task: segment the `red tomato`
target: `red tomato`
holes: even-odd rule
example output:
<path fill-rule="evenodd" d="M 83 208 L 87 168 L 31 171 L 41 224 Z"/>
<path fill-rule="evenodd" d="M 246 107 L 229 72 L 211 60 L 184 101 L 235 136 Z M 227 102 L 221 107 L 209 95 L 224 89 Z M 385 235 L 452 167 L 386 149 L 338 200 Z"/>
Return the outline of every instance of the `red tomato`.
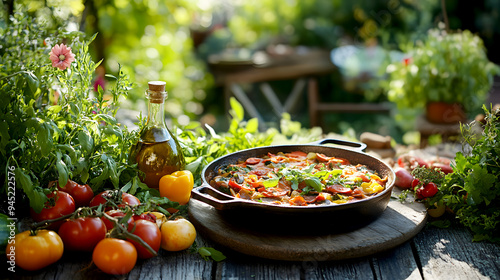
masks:
<path fill-rule="evenodd" d="M 418 199 L 422 199 L 432 197 L 436 194 L 437 194 L 438 190 L 437 185 L 434 183 L 430 182 L 417 189 L 416 194 Z"/>
<path fill-rule="evenodd" d="M 92 190 L 89 185 L 80 185 L 73 181 L 69 180 L 65 186 L 61 187 L 58 184 L 58 189 L 62 191 L 66 192 L 72 196 L 75 202 L 76 207 L 88 206 L 90 202 L 94 196 L 94 194 Z"/>
<path fill-rule="evenodd" d="M 422 195 L 425 197 L 432 197 L 437 194 L 438 190 L 437 186 L 435 183 L 429 182 L 431 183 L 428 183 L 423 186 L 424 190 L 423 189 Z"/>
<path fill-rule="evenodd" d="M 318 161 L 325 162 L 330 160 L 330 157 L 329 157 L 325 155 L 320 153 L 316 153 L 316 157 Z"/>
<path fill-rule="evenodd" d="M 121 200 L 116 197 L 118 190 L 107 190 L 100 193 L 93 198 L 90 202 L 89 206 L 97 206 L 101 204 L 105 204 L 107 200 L 108 199 L 112 201 L 120 207 L 122 207 L 126 205 L 132 205 L 130 206 L 139 205 L 141 201 L 134 196 L 130 194 L 123 192 L 122 195 Z M 108 210 L 112 208 L 108 207 L 105 209 Z"/>
<path fill-rule="evenodd" d="M 143 213 L 139 215 L 133 215 L 133 217 L 134 221 L 141 220 L 146 220 L 151 222 L 156 223 L 156 216 L 154 214 L 150 213 Z"/>
<path fill-rule="evenodd" d="M 414 188 L 420 183 L 420 180 L 418 178 L 414 178 L 411 183 L 411 187 Z"/>
<path fill-rule="evenodd" d="M 119 220 L 126 215 L 125 214 L 125 213 L 120 210 L 108 210 L 110 211 L 106 211 L 105 213 L 112 217 L 114 217 L 118 219 Z M 101 218 L 105 225 L 108 231 L 114 228 L 114 223 L 105 217 L 101 217 Z M 132 217 L 131 216 L 127 222 L 127 227 L 134 223 L 134 218 Z"/>
<path fill-rule="evenodd" d="M 112 274 L 119 275 L 129 273 L 134 267 L 137 260 L 137 252 L 132 243 L 124 240 L 113 238 L 105 238 L 98 243 L 93 252 L 92 259 L 94 263 L 99 269 L 108 274 Z"/>
<path fill-rule="evenodd" d="M 142 220 L 136 220 L 133 224 L 129 225 L 129 231 L 140 238 L 150 246 L 155 252 L 159 251 L 161 243 L 161 233 L 156 223 L 140 219 Z M 137 251 L 139 258 L 144 259 L 153 257 L 155 256 L 139 243 L 135 241 L 128 239 L 135 247 Z M 135 224 L 135 229 L 133 228 Z"/>
<path fill-rule="evenodd" d="M 36 213 L 31 207 L 30 212 L 31 216 L 35 222 L 40 222 L 42 221 L 55 219 L 72 213 L 75 211 L 75 203 L 72 197 L 68 193 L 61 191 L 55 191 L 46 196 L 50 199 L 48 200 L 40 213 Z M 58 229 L 63 222 L 62 221 L 50 224 L 49 228 L 54 229 Z"/>
<path fill-rule="evenodd" d="M 238 184 L 235 180 L 234 182 L 234 179 L 232 179 L 228 182 L 228 186 L 232 187 L 233 189 L 238 191 L 242 189 L 243 188 L 242 185 Z"/>
<path fill-rule="evenodd" d="M 65 249 L 77 251 L 92 251 L 99 241 L 105 238 L 106 232 L 106 227 L 104 223 L 101 219 L 94 217 L 81 217 L 73 220 L 69 220 L 62 224 L 58 231 L 59 235 L 63 241 Z"/>

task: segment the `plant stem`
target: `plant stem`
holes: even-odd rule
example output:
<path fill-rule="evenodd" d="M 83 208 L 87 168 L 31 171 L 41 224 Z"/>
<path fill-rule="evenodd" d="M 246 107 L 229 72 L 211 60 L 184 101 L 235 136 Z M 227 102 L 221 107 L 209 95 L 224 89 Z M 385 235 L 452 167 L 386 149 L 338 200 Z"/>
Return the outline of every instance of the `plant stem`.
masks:
<path fill-rule="evenodd" d="M 148 245 L 150 244 L 147 243 L 138 236 L 129 232 L 117 219 L 105 213 L 101 214 L 109 220 L 113 222 L 115 230 L 117 228 L 119 229 L 117 233 L 116 232 L 117 237 L 120 237 L 132 240 L 138 243 L 149 251 L 153 256 L 157 256 L 157 252 Z"/>

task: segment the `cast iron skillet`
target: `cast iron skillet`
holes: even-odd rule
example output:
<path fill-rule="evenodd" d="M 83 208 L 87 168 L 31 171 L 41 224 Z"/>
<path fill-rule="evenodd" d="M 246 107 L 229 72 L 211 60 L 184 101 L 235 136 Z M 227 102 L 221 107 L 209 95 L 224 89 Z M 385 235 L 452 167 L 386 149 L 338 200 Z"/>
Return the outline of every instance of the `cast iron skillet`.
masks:
<path fill-rule="evenodd" d="M 324 139 L 319 141 L 302 145 L 285 145 L 261 147 L 244 150 L 223 156 L 211 162 L 202 172 L 202 185 L 192 190 L 192 198 L 211 205 L 223 216 L 231 222 L 261 227 L 276 228 L 296 228 L 296 224 L 313 224 L 318 223 L 325 228 L 349 228 L 363 225 L 379 216 L 387 208 L 395 180 L 395 173 L 385 162 L 363 152 L 366 148 L 366 144 L 334 139 Z M 233 197 L 218 190 L 209 185 L 210 180 L 217 175 L 218 169 L 223 166 L 245 160 L 250 157 L 264 156 L 268 153 L 289 152 L 295 151 L 323 153 L 328 156 L 333 156 L 347 159 L 353 164 L 362 164 L 377 172 L 381 178 L 388 176 L 388 180 L 385 190 L 375 196 L 362 200 L 344 204 L 337 204 L 310 206 L 295 206 L 266 204 Z M 324 144 L 335 144 L 349 147 L 328 146 Z"/>

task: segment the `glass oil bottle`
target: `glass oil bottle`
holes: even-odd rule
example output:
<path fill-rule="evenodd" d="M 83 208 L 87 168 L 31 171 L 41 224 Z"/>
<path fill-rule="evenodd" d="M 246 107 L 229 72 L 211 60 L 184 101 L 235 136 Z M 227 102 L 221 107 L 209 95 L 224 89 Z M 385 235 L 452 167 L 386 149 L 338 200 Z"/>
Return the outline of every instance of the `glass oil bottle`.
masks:
<path fill-rule="evenodd" d="M 185 166 L 185 160 L 180 146 L 177 140 L 167 127 L 165 123 L 164 114 L 164 102 L 167 96 L 165 89 L 166 83 L 162 81 L 152 81 L 148 83 L 148 88 L 146 95 L 149 101 L 148 108 L 148 116 L 146 126 L 141 130 L 139 142 L 131 148 L 129 160 L 138 164 L 138 169 L 146 174 L 142 180 L 148 187 L 158 189 L 161 177 L 180 170 L 184 170 Z"/>

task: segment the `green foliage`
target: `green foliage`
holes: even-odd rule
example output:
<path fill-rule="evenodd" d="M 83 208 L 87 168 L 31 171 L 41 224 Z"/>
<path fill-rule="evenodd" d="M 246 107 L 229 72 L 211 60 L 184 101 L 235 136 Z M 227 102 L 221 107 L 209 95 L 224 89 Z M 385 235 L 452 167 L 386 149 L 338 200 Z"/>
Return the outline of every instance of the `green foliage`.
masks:
<path fill-rule="evenodd" d="M 193 50 L 189 27 L 192 20 L 192 16 L 198 9 L 195 2 L 187 0 L 167 1 L 153 1 L 141 0 L 139 1 L 93 1 L 96 10 L 92 17 L 86 17 L 86 34 L 92 34 L 98 32 L 102 41 L 94 46 L 93 53 L 99 53 L 106 58 L 104 62 L 107 70 L 111 73 L 117 73 L 117 62 L 121 62 L 122 68 L 138 86 L 130 90 L 130 100 L 135 101 L 143 98 L 147 82 L 153 80 L 162 80 L 167 82 L 168 100 L 166 106 L 167 115 L 177 121 L 181 115 L 189 117 L 180 119 L 193 119 L 203 112 L 203 102 L 207 96 L 206 90 L 212 85 L 212 77 L 208 74 L 202 61 L 197 59 Z M 91 23 L 94 17 L 98 17 L 99 21 L 97 25 Z M 184 125 L 188 122 L 182 121 Z"/>
<path fill-rule="evenodd" d="M 204 167 L 213 160 L 223 155 L 255 147 L 270 145 L 277 132 L 271 130 L 263 133 L 258 131 L 258 119 L 253 119 L 246 121 L 243 120 L 244 113 L 242 105 L 233 98 L 231 100 L 231 114 L 232 118 L 229 130 L 224 133 L 217 133 L 214 129 L 207 125 L 206 126 L 208 133 L 196 122 L 184 127 L 183 130 L 179 130 L 177 137 L 180 144 L 183 150 L 186 162 L 186 169 L 190 170 L 195 176 L 195 186 L 201 183 L 199 175 Z"/>
<path fill-rule="evenodd" d="M 417 1 L 390 1 L 386 0 L 368 1 L 357 0 L 353 1 L 325 0 L 314 1 L 262 0 L 260 1 L 244 1 L 235 5 L 235 12 L 228 24 L 235 42 L 241 46 L 250 47 L 258 47 L 266 42 L 277 43 L 285 42 L 294 45 L 302 45 L 329 48 L 337 47 L 340 40 L 348 40 L 354 43 L 361 43 L 376 38 L 381 40 L 384 45 L 397 39 L 407 41 L 412 32 L 423 30 L 429 27 L 432 9 L 439 4 L 436 0 Z"/>
<path fill-rule="evenodd" d="M 473 113 L 480 108 L 486 100 L 488 92 L 492 85 L 494 75 L 500 73 L 500 68 L 489 61 L 486 55 L 482 40 L 467 30 L 450 34 L 441 28 L 430 30 L 424 41 L 419 41 L 415 44 L 404 46 L 404 50 L 411 56 L 409 60 L 389 65 L 386 70 L 390 75 L 390 79 L 384 84 L 388 92 L 388 98 L 397 104 L 400 109 L 409 108 L 423 108 L 429 101 L 441 101 L 449 103 L 458 103 L 463 105 L 468 113 Z"/>
<path fill-rule="evenodd" d="M 487 240 L 500 243 L 500 148 L 499 144 L 500 138 L 500 111 L 490 112 L 484 107 L 485 114 L 487 115 L 487 122 L 481 137 L 477 138 L 471 132 L 470 127 L 463 127 L 463 133 L 468 144 L 471 148 L 470 152 L 457 154 L 455 160 L 454 172 L 446 176 L 446 180 L 440 189 L 442 195 L 435 199 L 442 199 L 448 207 L 452 209 L 456 214 L 457 219 L 464 225 L 471 229 L 475 235 L 474 240 L 478 241 L 483 240 Z"/>
<path fill-rule="evenodd" d="M 94 192 L 106 186 L 116 188 L 138 175 L 134 167 L 127 164 L 128 149 L 136 139 L 136 133 L 130 132 L 114 119 L 120 96 L 126 96 L 131 84 L 121 70 L 107 93 L 112 99 L 106 101 L 104 91 L 92 92 L 92 84 L 94 72 L 99 63 L 94 63 L 88 53 L 89 44 L 94 38 L 82 42 L 82 34 L 65 32 L 64 30 L 50 31 L 36 24 L 32 18 L 17 14 L 7 23 L 7 28 L 2 30 L 2 43 L 0 84 L 2 103 L 0 110 L 0 156 L 2 164 L 0 176 L 5 183 L 7 167 L 15 167 L 16 184 L 27 196 L 31 206 L 37 211 L 41 210 L 46 199 L 45 192 L 49 181 L 58 180 L 60 185 L 65 185 L 69 178 L 80 183 L 91 183 Z M 52 45 L 64 42 L 71 47 L 76 59 L 67 70 L 62 70 L 52 67 L 49 58 L 49 53 Z"/>

